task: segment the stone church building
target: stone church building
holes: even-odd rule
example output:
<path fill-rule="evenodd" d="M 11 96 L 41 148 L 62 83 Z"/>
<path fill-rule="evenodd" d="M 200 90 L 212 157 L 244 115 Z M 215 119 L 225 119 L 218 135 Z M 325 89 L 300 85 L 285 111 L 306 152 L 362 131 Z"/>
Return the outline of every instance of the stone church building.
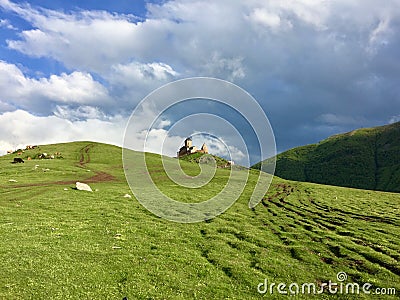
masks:
<path fill-rule="evenodd" d="M 192 145 L 192 140 L 189 136 L 184 142 L 184 146 L 181 147 L 177 153 L 177 156 L 178 158 L 183 156 L 188 155 L 195 153 L 203 153 L 208 154 L 208 149 L 205 143 L 204 143 L 199 151 L 197 148 L 197 147 Z"/>

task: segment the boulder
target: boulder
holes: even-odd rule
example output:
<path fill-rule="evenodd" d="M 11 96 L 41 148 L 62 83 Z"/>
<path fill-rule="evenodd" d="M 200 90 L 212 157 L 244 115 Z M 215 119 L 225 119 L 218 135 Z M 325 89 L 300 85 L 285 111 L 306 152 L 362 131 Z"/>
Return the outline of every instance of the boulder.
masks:
<path fill-rule="evenodd" d="M 88 191 L 93 192 L 90 186 L 84 183 L 76 182 L 76 189 L 79 190 L 84 191 Z"/>

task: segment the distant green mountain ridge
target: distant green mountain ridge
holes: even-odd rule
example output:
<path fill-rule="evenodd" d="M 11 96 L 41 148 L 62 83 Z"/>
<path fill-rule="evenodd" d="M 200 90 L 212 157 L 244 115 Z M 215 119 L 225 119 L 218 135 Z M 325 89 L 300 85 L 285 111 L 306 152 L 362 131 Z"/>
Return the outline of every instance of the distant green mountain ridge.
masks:
<path fill-rule="evenodd" d="M 395 192 L 400 192 L 400 122 L 379 127 L 358 129 L 347 133 L 332 136 L 318 143 L 299 147 L 289 150 L 277 155 L 275 175 L 290 180 L 303 181 L 348 187 Z M 260 169 L 260 162 L 252 167 Z"/>

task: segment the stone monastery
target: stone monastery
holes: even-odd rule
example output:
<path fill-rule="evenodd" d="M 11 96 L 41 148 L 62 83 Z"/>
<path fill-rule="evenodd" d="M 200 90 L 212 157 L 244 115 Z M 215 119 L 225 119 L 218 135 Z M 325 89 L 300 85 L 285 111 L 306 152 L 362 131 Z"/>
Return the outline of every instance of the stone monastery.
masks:
<path fill-rule="evenodd" d="M 192 145 L 192 140 L 189 136 L 184 142 L 184 146 L 181 147 L 177 153 L 177 158 L 195 153 L 203 153 L 208 154 L 208 149 L 205 143 L 204 142 L 200 150 L 197 149 L 197 147 Z"/>

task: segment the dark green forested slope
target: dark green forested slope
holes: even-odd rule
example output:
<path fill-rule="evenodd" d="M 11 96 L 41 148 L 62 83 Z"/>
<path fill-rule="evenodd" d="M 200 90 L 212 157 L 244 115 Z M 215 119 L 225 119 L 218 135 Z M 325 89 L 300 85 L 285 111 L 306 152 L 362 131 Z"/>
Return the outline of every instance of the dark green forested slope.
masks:
<path fill-rule="evenodd" d="M 400 192 L 400 122 L 392 124 L 373 128 L 359 129 L 348 133 L 335 135 L 316 144 L 298 147 L 279 154 L 277 158 L 275 175 L 287 179 L 366 189 L 371 189 Z M 255 164 L 253 168 L 259 168 L 260 164 Z"/>

